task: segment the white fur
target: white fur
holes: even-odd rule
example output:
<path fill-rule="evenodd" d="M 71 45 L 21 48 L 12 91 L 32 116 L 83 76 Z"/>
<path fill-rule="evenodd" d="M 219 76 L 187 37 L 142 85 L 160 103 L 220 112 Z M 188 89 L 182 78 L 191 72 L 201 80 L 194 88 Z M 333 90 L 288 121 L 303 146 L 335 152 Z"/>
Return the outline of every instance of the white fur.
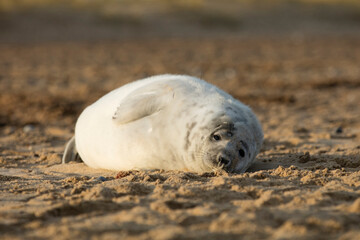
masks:
<path fill-rule="evenodd" d="M 195 134 L 200 132 L 205 123 L 213 119 L 219 111 L 224 111 L 224 105 L 229 104 L 236 106 L 244 112 L 244 117 L 250 121 L 250 141 L 254 142 L 255 153 L 258 153 L 262 143 L 262 133 L 261 128 L 255 116 L 249 108 L 216 87 L 200 79 L 188 76 L 178 75 L 159 75 L 130 83 L 114 90 L 104 96 L 84 110 L 77 121 L 75 131 L 75 139 L 77 151 L 84 162 L 91 167 L 115 170 L 144 169 L 184 169 L 201 172 L 211 170 L 202 160 L 195 161 L 190 157 L 197 154 L 198 144 L 192 144 L 187 150 L 185 140 L 196 141 Z M 242 163 L 248 166 L 252 162 Z M 191 123 L 195 124 L 191 130 Z M 190 136 L 185 135 L 190 131 Z"/>

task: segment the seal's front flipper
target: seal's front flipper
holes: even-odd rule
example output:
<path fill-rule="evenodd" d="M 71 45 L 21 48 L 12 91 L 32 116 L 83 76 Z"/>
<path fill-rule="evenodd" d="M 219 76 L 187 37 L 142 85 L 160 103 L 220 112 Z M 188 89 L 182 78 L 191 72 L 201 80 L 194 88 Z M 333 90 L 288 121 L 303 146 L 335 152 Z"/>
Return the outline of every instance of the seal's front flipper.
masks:
<path fill-rule="evenodd" d="M 62 164 L 64 164 L 71 161 L 81 161 L 81 160 L 76 149 L 75 141 L 75 137 L 73 136 L 68 142 L 66 145 L 64 153 L 62 159 Z"/>
<path fill-rule="evenodd" d="M 125 124 L 154 114 L 167 106 L 174 97 L 174 92 L 172 87 L 168 84 L 162 83 L 157 84 L 152 84 L 149 86 L 142 87 L 138 89 L 133 92 L 121 102 L 113 116 L 114 121 L 115 121 L 119 124 Z"/>

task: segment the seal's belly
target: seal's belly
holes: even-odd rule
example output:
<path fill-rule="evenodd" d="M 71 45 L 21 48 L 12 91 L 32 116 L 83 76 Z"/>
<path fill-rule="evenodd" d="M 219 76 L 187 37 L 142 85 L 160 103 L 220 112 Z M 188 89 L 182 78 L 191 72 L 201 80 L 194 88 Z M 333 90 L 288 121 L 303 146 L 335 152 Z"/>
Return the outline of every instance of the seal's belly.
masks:
<path fill-rule="evenodd" d="M 85 163 L 91 167 L 117 170 L 136 169 L 152 169 L 156 168 L 167 169 L 185 169 L 183 161 L 179 161 L 181 157 L 176 156 L 176 152 L 171 146 L 171 141 L 165 140 L 167 131 L 165 125 L 160 126 L 158 125 L 154 126 L 154 118 L 160 116 L 151 116 L 123 125 L 118 125 L 111 120 L 111 117 L 99 114 L 100 109 L 95 106 L 84 111 L 79 118 L 76 127 L 76 146 L 80 156 Z"/>

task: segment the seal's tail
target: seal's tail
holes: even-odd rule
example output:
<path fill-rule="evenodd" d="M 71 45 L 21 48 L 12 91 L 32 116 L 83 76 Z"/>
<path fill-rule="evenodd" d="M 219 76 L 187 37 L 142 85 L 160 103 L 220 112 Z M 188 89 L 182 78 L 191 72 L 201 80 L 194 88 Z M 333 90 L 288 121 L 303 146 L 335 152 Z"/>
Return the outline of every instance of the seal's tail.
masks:
<path fill-rule="evenodd" d="M 75 141 L 75 137 L 73 136 L 68 142 L 66 145 L 64 153 L 62 159 L 62 164 L 64 164 L 71 161 L 77 161 L 81 160 L 76 149 Z"/>

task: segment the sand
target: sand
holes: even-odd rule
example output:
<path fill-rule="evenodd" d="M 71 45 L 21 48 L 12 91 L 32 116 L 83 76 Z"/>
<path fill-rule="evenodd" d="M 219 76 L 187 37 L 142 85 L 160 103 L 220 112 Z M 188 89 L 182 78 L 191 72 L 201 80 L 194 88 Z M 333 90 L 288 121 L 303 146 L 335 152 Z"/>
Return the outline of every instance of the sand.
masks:
<path fill-rule="evenodd" d="M 0 230 L 2 239 L 46 238 L 67 239 L 298 239 L 360 239 L 360 233 L 360 67 L 360 38 L 352 37 L 267 38 L 254 38 L 207 39 L 170 39 L 107 41 L 91 43 L 6 44 L 0 45 L 0 92 Z M 120 172 L 92 169 L 81 163 L 60 164 L 65 142 L 72 136 L 76 119 L 83 108 L 111 89 L 138 78 L 164 72 L 196 75 L 216 84 L 253 108 L 262 123 L 265 134 L 265 142 L 257 161 L 248 172 L 242 174 L 202 173 L 157 170 Z"/>
<path fill-rule="evenodd" d="M 251 12 L 243 11 L 232 19 L 225 14 L 219 16 L 196 10 L 191 21 L 185 19 L 186 15 L 180 15 L 185 22 L 167 17 L 170 21 L 163 21 L 164 15 L 147 16 L 141 26 L 126 25 L 127 19 L 120 19 L 105 26 L 84 14 L 63 15 L 62 10 L 54 9 L 46 14 L 39 12 L 3 14 L 0 19 L 0 239 L 7 239 L 275 239 L 360 239 L 360 42 L 359 13 L 355 7 L 345 8 L 336 5 L 328 8 L 318 4 L 317 8 L 289 3 L 287 8 L 280 7 L 272 12 L 267 8 L 256 8 Z M 166 171 L 160 170 L 116 172 L 90 168 L 79 161 L 61 165 L 61 158 L 66 141 L 72 137 L 76 120 L 83 109 L 108 91 L 140 78 L 163 73 L 186 74 L 200 77 L 220 87 L 251 107 L 260 119 L 265 133 L 265 141 L 256 163 L 244 174 L 209 173 L 201 174 L 183 171 Z"/>

